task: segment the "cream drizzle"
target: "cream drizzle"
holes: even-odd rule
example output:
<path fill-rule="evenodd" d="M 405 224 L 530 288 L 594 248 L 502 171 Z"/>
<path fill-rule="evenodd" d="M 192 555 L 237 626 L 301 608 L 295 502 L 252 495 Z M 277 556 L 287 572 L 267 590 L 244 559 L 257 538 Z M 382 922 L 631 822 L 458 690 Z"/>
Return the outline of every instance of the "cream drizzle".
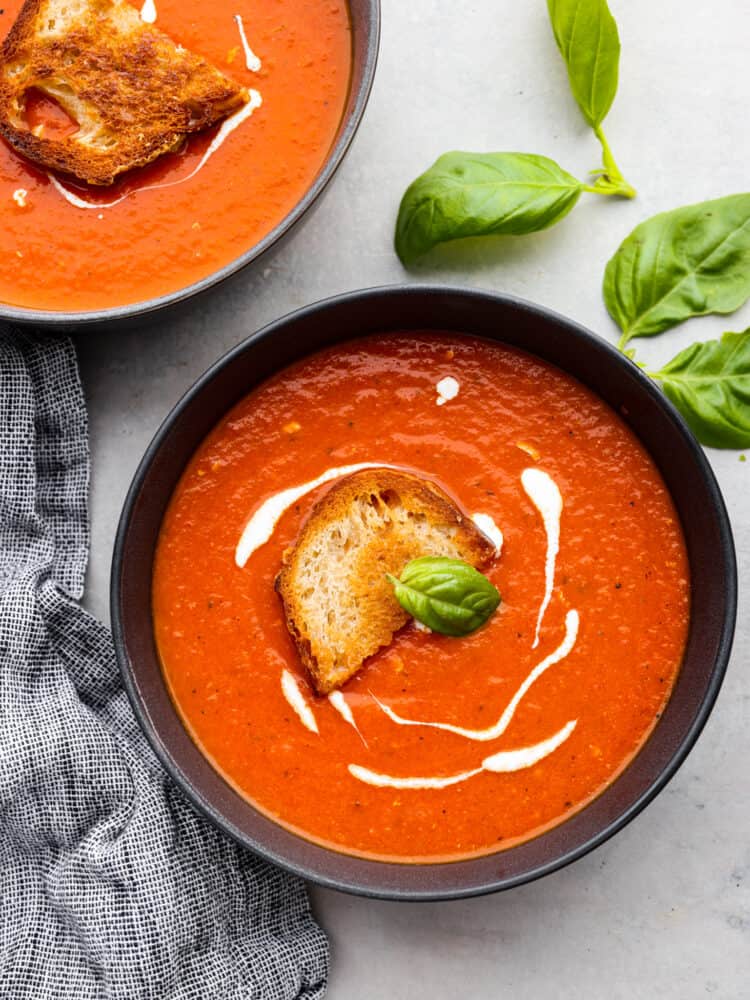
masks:
<path fill-rule="evenodd" d="M 244 529 L 235 551 L 235 563 L 239 568 L 243 568 L 253 553 L 271 538 L 279 520 L 286 510 L 307 494 L 321 486 L 340 478 L 368 469 L 385 468 L 400 470 L 399 466 L 382 463 L 372 463 L 368 462 L 330 468 L 317 478 L 275 494 L 265 501 L 253 514 Z M 495 546 L 499 555 L 503 539 L 501 532 L 489 515 L 478 514 L 471 517 L 475 524 L 488 536 Z"/>
<path fill-rule="evenodd" d="M 577 611 L 572 610 L 567 613 L 565 621 L 565 637 L 558 648 L 534 667 L 520 686 L 494 726 L 482 730 L 464 728 L 450 724 L 416 720 L 404 718 L 382 702 L 374 694 L 372 697 L 381 709 L 394 723 L 404 726 L 421 726 L 443 730 L 473 741 L 485 742 L 497 739 L 504 733 L 510 724 L 521 701 L 534 683 L 551 667 L 567 657 L 575 646 L 579 627 L 579 616 Z"/>
<path fill-rule="evenodd" d="M 250 89 L 248 102 L 236 113 L 225 120 L 195 169 L 185 177 L 174 181 L 133 189 L 110 203 L 92 203 L 80 198 L 63 185 L 53 174 L 47 173 L 48 178 L 61 195 L 74 207 L 91 210 L 100 210 L 114 207 L 133 195 L 142 192 L 170 188 L 189 181 L 200 171 L 234 131 L 249 118 L 262 104 L 262 97 L 258 91 Z"/>
<path fill-rule="evenodd" d="M 348 724 L 353 727 L 366 747 L 368 746 L 357 725 L 350 707 L 341 691 L 335 691 L 328 695 L 329 702 Z"/>
<path fill-rule="evenodd" d="M 252 50 L 248 42 L 244 26 L 243 17 L 239 14 L 235 14 L 234 19 L 237 24 L 248 70 L 255 73 L 259 72 L 262 66 L 261 60 Z"/>
<path fill-rule="evenodd" d="M 562 745 L 570 736 L 577 726 L 577 720 L 571 720 L 550 738 L 533 745 L 515 750 L 499 752 L 485 759 L 482 763 L 482 768 L 493 773 L 508 773 L 524 769 L 533 766 L 552 753 Z"/>
<path fill-rule="evenodd" d="M 141 9 L 140 14 L 141 20 L 146 23 L 153 24 L 157 19 L 157 12 L 155 2 L 155 0 L 145 0 Z"/>
<path fill-rule="evenodd" d="M 479 768 L 461 773 L 448 777 L 412 777 L 400 778 L 385 774 L 372 771 L 360 765 L 350 764 L 347 768 L 352 776 L 364 783 L 379 787 L 387 787 L 406 790 L 435 789 L 445 788 L 465 781 L 481 773 L 483 768 Z"/>
<path fill-rule="evenodd" d="M 368 469 L 379 468 L 398 468 L 384 463 L 356 463 L 351 465 L 330 468 L 315 479 L 275 494 L 264 502 L 251 517 L 243 531 L 235 552 L 235 562 L 238 567 L 243 568 L 253 553 L 270 539 L 279 520 L 286 510 L 304 496 L 315 489 L 336 479 Z"/>
<path fill-rule="evenodd" d="M 545 590 L 538 614 L 535 632 L 535 638 L 531 648 L 535 648 L 539 645 L 540 633 L 543 619 L 551 599 L 554 582 L 557 556 L 559 552 L 560 532 L 560 522 L 563 505 L 562 497 L 556 484 L 548 474 L 539 469 L 529 468 L 522 473 L 521 480 L 524 489 L 542 517 L 547 537 L 547 548 L 545 564 Z"/>
<path fill-rule="evenodd" d="M 444 777 L 399 777 L 376 772 L 357 764 L 347 765 L 353 778 L 376 787 L 408 790 L 445 788 L 468 780 L 483 772 L 508 773 L 531 767 L 551 754 L 565 742 L 576 728 L 578 720 L 571 720 L 553 736 L 534 745 L 496 753 L 484 759 L 479 768 Z M 498 739 L 508 728 L 520 703 L 534 683 L 551 667 L 567 657 L 576 644 L 580 623 L 579 612 L 570 609 L 565 618 L 565 635 L 559 647 L 533 668 L 493 726 L 479 730 L 441 723 L 408 719 L 401 716 L 371 693 L 372 698 L 392 722 L 405 726 L 422 726 L 443 730 L 473 741 L 484 742 Z M 242 568 L 253 552 L 270 538 L 279 519 L 286 509 L 310 491 L 327 482 L 369 468 L 400 468 L 380 463 L 360 463 L 329 469 L 315 480 L 281 492 L 265 501 L 248 522 L 236 549 L 235 562 Z M 549 475 L 537 469 L 525 469 L 521 478 L 523 488 L 541 515 L 547 536 L 547 553 L 545 563 L 545 593 L 539 612 L 533 648 L 538 645 L 541 625 L 552 594 L 560 536 L 560 522 L 563 504 L 559 489 Z M 316 720 L 293 675 L 285 669 L 282 675 L 282 689 L 286 698 L 307 728 L 318 734 Z M 504 537 L 488 514 L 475 514 L 472 519 L 494 544 L 499 555 Z M 354 728 L 366 746 L 351 709 L 342 693 L 338 691 L 329 695 L 330 703 L 346 722 Z"/>
<path fill-rule="evenodd" d="M 307 702 L 294 675 L 284 668 L 281 678 L 281 687 L 284 697 L 295 712 L 304 726 L 313 733 L 318 734 L 319 730 L 313 711 Z"/>
<path fill-rule="evenodd" d="M 401 778 L 372 771 L 359 765 L 350 764 L 348 770 L 356 779 L 376 787 L 385 787 L 409 790 L 445 788 L 467 780 L 485 771 L 496 773 L 508 773 L 534 766 L 561 746 L 570 736 L 576 727 L 578 720 L 571 720 L 562 729 L 546 740 L 534 745 L 510 751 L 501 751 L 483 760 L 479 768 L 446 777 L 415 777 Z"/>
<path fill-rule="evenodd" d="M 493 544 L 496 550 L 496 556 L 500 556 L 504 542 L 504 538 L 502 532 L 496 524 L 491 516 L 483 513 L 472 514 L 472 519 L 475 524 L 480 530 Z"/>
<path fill-rule="evenodd" d="M 460 389 L 460 384 L 453 376 L 447 376 L 439 381 L 436 386 L 437 394 L 436 405 L 441 406 L 457 397 Z"/>

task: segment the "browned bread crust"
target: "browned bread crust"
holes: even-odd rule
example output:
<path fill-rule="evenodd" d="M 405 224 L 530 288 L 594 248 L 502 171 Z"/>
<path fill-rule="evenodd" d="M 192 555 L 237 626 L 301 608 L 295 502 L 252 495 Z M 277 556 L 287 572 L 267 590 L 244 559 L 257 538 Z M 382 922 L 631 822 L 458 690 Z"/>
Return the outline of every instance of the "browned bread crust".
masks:
<path fill-rule="evenodd" d="M 187 134 L 207 128 L 242 106 L 249 98 L 246 90 L 220 72 L 207 61 L 175 44 L 166 34 L 142 22 L 138 11 L 125 0 L 26 0 L 0 52 L 0 132 L 16 151 L 48 169 L 60 171 L 93 185 L 110 185 L 118 175 L 178 149 Z M 31 132 L 24 118 L 26 94 L 35 89 L 55 100 L 80 127 L 73 135 L 57 138 Z"/>
<path fill-rule="evenodd" d="M 361 668 L 363 661 L 388 643 L 409 618 L 396 599 L 385 574 L 400 575 L 405 565 L 414 558 L 430 555 L 462 559 L 478 568 L 486 564 L 496 555 L 494 545 L 436 484 L 415 475 L 384 468 L 362 471 L 339 481 L 316 503 L 303 526 L 294 546 L 286 552 L 276 586 L 284 605 L 287 626 L 318 693 L 327 694 L 342 685 Z"/>

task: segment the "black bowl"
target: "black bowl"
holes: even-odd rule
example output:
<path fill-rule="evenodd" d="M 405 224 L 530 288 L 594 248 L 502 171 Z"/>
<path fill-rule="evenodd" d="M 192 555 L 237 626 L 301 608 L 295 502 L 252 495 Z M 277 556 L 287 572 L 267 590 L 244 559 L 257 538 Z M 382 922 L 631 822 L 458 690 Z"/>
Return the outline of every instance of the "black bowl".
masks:
<path fill-rule="evenodd" d="M 352 73 L 348 97 L 335 139 L 323 165 L 309 188 L 292 210 L 261 240 L 228 264 L 197 282 L 160 297 L 131 304 L 104 309 L 73 312 L 31 309 L 0 303 L 0 321 L 10 321 L 18 325 L 50 328 L 61 331 L 71 331 L 82 328 L 130 325 L 135 321 L 170 307 L 184 304 L 195 296 L 207 291 L 236 273 L 256 259 L 281 239 L 310 209 L 327 186 L 343 159 L 361 122 L 374 80 L 380 37 L 380 0 L 347 0 L 350 9 L 352 36 Z"/>
<path fill-rule="evenodd" d="M 205 374 L 172 411 L 146 453 L 128 495 L 117 536 L 112 577 L 112 619 L 118 659 L 135 712 L 153 748 L 170 774 L 203 813 L 236 840 L 272 861 L 323 885 L 372 896 L 413 900 L 456 898 L 509 888 L 554 871 L 598 846 L 632 820 L 670 780 L 693 746 L 715 702 L 728 661 L 736 615 L 736 563 L 729 522 L 717 484 L 700 446 L 665 397 L 641 371 L 612 347 L 574 323 L 532 304 L 484 292 L 436 287 L 405 286 L 355 292 L 308 307 L 264 328 L 234 349 Z M 154 550 L 163 514 L 182 470 L 198 445 L 220 418 L 256 385 L 285 366 L 328 345 L 371 333 L 432 328 L 476 335 L 517 346 L 563 369 L 591 388 L 623 417 L 651 453 L 669 488 L 682 521 L 691 567 L 693 608 L 685 659 L 672 696 L 648 741 L 630 765 L 598 798 L 559 826 L 530 841 L 489 856 L 440 864 L 410 865 L 357 858 L 308 842 L 265 817 L 228 785 L 192 742 L 172 703 L 162 675 L 153 637 L 150 595 Z"/>

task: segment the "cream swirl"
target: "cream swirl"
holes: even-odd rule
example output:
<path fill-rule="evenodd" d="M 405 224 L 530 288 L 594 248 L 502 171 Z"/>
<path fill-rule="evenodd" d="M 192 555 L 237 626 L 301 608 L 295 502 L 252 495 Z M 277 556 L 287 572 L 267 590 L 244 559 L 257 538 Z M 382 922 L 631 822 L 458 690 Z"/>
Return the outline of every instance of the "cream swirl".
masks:
<path fill-rule="evenodd" d="M 284 697 L 295 712 L 305 728 L 318 735 L 319 731 L 315 716 L 304 695 L 297 680 L 289 670 L 283 669 L 281 677 L 281 687 Z"/>
<path fill-rule="evenodd" d="M 372 771 L 357 764 L 350 764 L 348 770 L 356 779 L 373 786 L 407 790 L 434 789 L 442 789 L 468 780 L 485 771 L 496 773 L 508 773 L 524 769 L 535 765 L 558 749 L 570 736 L 576 727 L 578 720 L 572 720 L 551 737 L 534 745 L 510 751 L 502 751 L 484 759 L 479 768 L 444 777 L 399 777 Z"/>
<path fill-rule="evenodd" d="M 552 595 L 560 538 L 560 523 L 563 504 L 561 493 L 553 479 L 544 471 L 529 467 L 522 474 L 521 479 L 524 490 L 542 517 L 547 539 L 547 546 L 545 564 L 545 590 L 538 614 L 534 640 L 532 648 L 536 648 L 539 644 L 541 626 Z"/>
<path fill-rule="evenodd" d="M 567 613 L 565 621 L 565 636 L 559 647 L 532 669 L 518 689 L 496 723 L 492 726 L 481 730 L 465 728 L 445 723 L 415 720 L 402 717 L 374 696 L 373 698 L 384 713 L 395 723 L 402 726 L 423 726 L 443 730 L 473 741 L 485 742 L 497 739 L 504 733 L 510 724 L 521 701 L 533 684 L 551 667 L 567 657 L 575 646 L 579 627 L 579 616 L 577 611 L 572 610 Z"/>
<path fill-rule="evenodd" d="M 235 564 L 242 569 L 256 550 L 270 540 L 282 515 L 303 497 L 321 486 L 358 472 L 370 469 L 385 468 L 400 471 L 407 471 L 398 466 L 381 462 L 363 462 L 328 469 L 316 478 L 300 485 L 292 487 L 275 494 L 262 503 L 250 518 L 243 530 L 235 551 Z M 502 548 L 503 540 L 502 533 L 490 515 L 479 513 L 472 516 L 472 520 L 494 545 L 498 556 Z"/>

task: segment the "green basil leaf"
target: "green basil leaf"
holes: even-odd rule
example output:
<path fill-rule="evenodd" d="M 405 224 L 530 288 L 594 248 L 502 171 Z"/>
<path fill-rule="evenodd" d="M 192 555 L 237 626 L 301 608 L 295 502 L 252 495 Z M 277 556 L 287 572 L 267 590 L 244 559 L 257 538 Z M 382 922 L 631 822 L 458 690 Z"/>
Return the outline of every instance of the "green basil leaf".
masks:
<path fill-rule="evenodd" d="M 605 0 L 548 0 L 549 15 L 557 45 L 566 63 L 571 90 L 587 122 L 594 130 L 602 146 L 603 160 L 602 168 L 594 172 L 596 178 L 593 189 L 597 194 L 634 198 L 636 191 L 625 179 L 616 163 L 602 128 L 602 124 L 610 109 L 618 88 L 620 43 L 617 25 Z"/>
<path fill-rule="evenodd" d="M 548 0 L 549 15 L 557 45 L 566 63 L 571 90 L 589 125 L 596 129 L 601 125 L 612 105 L 618 86 L 620 43 L 617 25 L 605 0 Z"/>
<path fill-rule="evenodd" d="M 665 393 L 681 413 L 696 436 L 705 445 L 718 448 L 750 448 L 750 330 L 740 333 L 725 333 L 721 339 L 695 344 L 681 352 L 658 372 L 649 374 L 661 382 Z"/>
<path fill-rule="evenodd" d="M 468 563 L 444 557 L 423 557 L 411 561 L 402 572 L 400 580 L 388 574 L 388 579 L 394 586 L 395 595 L 402 607 L 416 619 L 436 632 L 455 637 L 468 635 L 484 625 L 500 604 L 500 595 L 492 583 Z"/>
<path fill-rule="evenodd" d="M 713 313 L 727 314 L 737 310 L 750 296 L 750 194 L 737 194 L 659 214 L 640 224 L 623 242 L 606 267 L 603 292 L 607 309 L 623 331 L 621 347 L 632 338 L 655 335 L 691 317 Z"/>
<path fill-rule="evenodd" d="M 396 251 L 404 264 L 410 263 L 439 243 L 472 236 L 493 235 L 523 235 L 542 230 L 558 222 L 573 208 L 583 189 L 583 184 L 550 159 L 535 154 L 450 152 L 440 157 L 434 165 L 412 183 L 403 196 L 397 222 L 395 241 Z"/>

